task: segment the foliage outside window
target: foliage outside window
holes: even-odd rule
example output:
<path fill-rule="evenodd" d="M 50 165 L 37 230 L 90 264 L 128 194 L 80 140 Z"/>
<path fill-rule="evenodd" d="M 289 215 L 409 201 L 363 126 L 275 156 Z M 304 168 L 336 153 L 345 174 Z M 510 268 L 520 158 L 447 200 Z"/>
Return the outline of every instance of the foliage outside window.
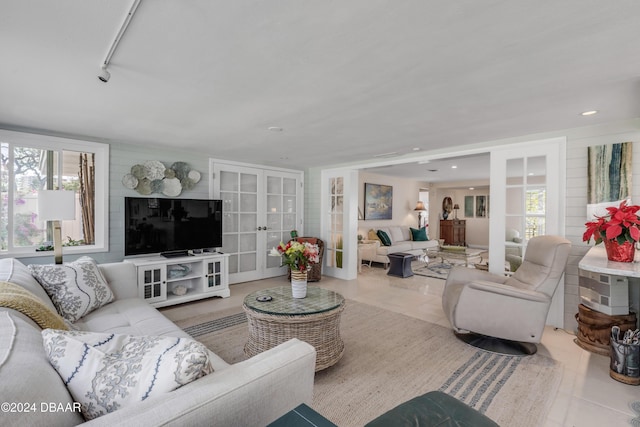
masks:
<path fill-rule="evenodd" d="M 543 187 L 539 189 L 526 190 L 526 215 L 525 219 L 526 223 L 525 236 L 527 240 L 539 235 L 544 235 L 546 232 L 545 224 L 546 202 L 546 191 Z"/>
<path fill-rule="evenodd" d="M 96 224 L 106 225 L 106 205 L 108 166 L 108 145 L 0 130 L 0 254 L 25 254 L 34 255 L 36 248 L 47 249 L 52 239 L 50 225 L 38 219 L 38 191 L 46 189 L 75 191 L 76 195 L 76 220 L 62 221 L 63 242 L 70 246 L 78 247 L 74 251 L 81 252 L 105 250 L 107 241 L 106 226 L 96 230 Z"/>

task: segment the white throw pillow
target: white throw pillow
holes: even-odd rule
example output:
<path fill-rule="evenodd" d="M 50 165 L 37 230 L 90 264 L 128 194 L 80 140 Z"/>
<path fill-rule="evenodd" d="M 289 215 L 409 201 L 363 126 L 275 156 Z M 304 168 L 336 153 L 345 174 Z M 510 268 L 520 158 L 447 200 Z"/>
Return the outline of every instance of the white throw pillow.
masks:
<path fill-rule="evenodd" d="M 47 329 L 42 331 L 45 352 L 51 364 L 56 370 L 65 383 L 74 400 L 80 403 L 83 416 L 88 420 L 93 419 L 126 406 L 142 401 L 149 397 L 172 391 L 213 371 L 209 357 L 209 352 L 203 344 L 188 338 L 149 336 L 137 336 L 77 331 L 64 331 Z"/>
<path fill-rule="evenodd" d="M 40 265 L 32 264 L 28 266 L 31 273 L 45 290 L 61 316 L 71 322 L 75 322 L 87 314 L 102 306 L 107 304 L 113 300 L 114 296 L 99 268 L 93 259 L 89 257 L 82 257 L 73 262 L 55 265 Z"/>

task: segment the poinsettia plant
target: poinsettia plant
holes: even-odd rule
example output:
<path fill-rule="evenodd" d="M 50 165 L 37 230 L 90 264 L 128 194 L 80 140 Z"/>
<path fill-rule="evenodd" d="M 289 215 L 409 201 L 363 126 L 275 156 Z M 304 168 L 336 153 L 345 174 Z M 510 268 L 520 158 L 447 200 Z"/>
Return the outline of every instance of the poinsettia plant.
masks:
<path fill-rule="evenodd" d="M 605 240 L 615 240 L 622 245 L 626 241 L 634 243 L 640 240 L 640 220 L 636 213 L 640 208 L 638 205 L 627 205 L 627 201 L 625 200 L 620 203 L 619 207 L 607 207 L 608 214 L 603 216 L 596 216 L 595 220 L 585 223 L 586 229 L 583 235 L 583 241 L 589 242 L 593 236 L 596 245 Z"/>
<path fill-rule="evenodd" d="M 289 241 L 287 244 L 280 242 L 280 244 L 272 249 L 269 255 L 274 256 L 282 256 L 283 264 L 289 266 L 292 271 L 299 271 L 303 272 L 307 271 L 310 265 L 315 264 L 319 262 L 319 249 L 317 244 L 312 244 L 308 242 Z"/>

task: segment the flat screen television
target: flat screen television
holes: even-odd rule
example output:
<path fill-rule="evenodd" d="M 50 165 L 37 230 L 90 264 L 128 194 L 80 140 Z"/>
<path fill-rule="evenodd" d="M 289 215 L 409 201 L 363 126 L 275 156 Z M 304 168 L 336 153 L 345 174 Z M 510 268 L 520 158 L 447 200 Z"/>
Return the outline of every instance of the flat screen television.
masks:
<path fill-rule="evenodd" d="M 217 200 L 125 197 L 125 256 L 159 253 L 167 257 L 187 255 L 189 250 L 197 250 L 212 251 L 222 246 L 222 200 Z"/>

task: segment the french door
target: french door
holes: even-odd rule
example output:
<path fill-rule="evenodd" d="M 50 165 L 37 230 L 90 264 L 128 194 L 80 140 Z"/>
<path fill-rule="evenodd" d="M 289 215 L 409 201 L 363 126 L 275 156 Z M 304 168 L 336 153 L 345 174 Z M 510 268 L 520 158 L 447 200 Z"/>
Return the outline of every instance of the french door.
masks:
<path fill-rule="evenodd" d="M 239 164 L 230 164 L 212 161 L 212 183 L 213 197 L 223 200 L 223 246 L 220 250 L 229 255 L 229 283 L 236 283 L 283 275 L 287 270 L 281 266 L 281 258 L 269 256 L 270 250 L 281 242 L 288 242 L 291 231 L 295 229 L 302 235 L 302 209 L 303 203 L 302 172 L 296 171 L 263 169 Z"/>
<path fill-rule="evenodd" d="M 324 267 L 323 274 L 347 280 L 357 278 L 357 233 L 358 221 L 357 216 L 358 176 L 356 170 L 326 170 L 321 172 L 321 234 L 325 244 Z"/>
<path fill-rule="evenodd" d="M 491 150 L 490 173 L 490 241 L 489 261 L 490 271 L 496 274 L 504 274 L 505 259 L 524 256 L 528 240 L 537 235 L 564 235 L 564 219 L 566 138 L 555 138 L 508 146 L 503 149 L 498 148 Z M 564 327 L 564 283 L 562 279 L 553 297 L 547 323 L 554 326 Z M 507 229 L 516 230 L 520 236 L 521 241 L 507 243 L 505 237 Z"/>

